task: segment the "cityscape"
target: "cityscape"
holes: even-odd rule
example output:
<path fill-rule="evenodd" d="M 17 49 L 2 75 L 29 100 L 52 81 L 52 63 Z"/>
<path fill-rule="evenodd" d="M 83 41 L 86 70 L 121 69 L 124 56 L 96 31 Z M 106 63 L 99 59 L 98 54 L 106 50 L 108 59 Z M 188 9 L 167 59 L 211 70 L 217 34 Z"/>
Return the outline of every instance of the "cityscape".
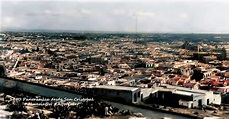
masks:
<path fill-rule="evenodd" d="M 0 39 L 0 118 L 19 119 L 101 119 L 207 119 L 229 119 L 229 30 L 219 26 L 207 29 L 200 29 L 194 25 L 187 29 L 183 26 L 177 27 L 179 29 L 173 30 L 169 29 L 165 30 L 163 24 L 160 28 L 157 25 L 153 26 L 159 30 L 153 30 L 142 23 L 148 23 L 146 19 L 154 18 L 157 14 L 152 12 L 142 12 L 149 9 L 147 4 L 161 4 L 158 0 L 138 2 L 140 1 L 131 2 L 127 0 L 128 5 L 124 2 L 119 1 L 107 2 L 102 1 L 96 2 L 69 1 L 65 3 L 63 1 L 55 2 L 41 1 L 25 2 L 24 4 L 20 1 L 2 1 L 2 15 Z M 130 17 L 132 20 L 130 25 L 128 22 L 121 22 L 120 19 L 115 17 L 116 13 L 123 14 L 127 16 L 126 12 L 115 9 L 119 5 L 120 8 L 132 9 L 139 8 L 140 12 L 133 12 Z M 175 13 L 181 9 L 187 10 L 187 15 L 189 10 L 182 7 L 175 11 L 176 4 L 190 4 L 202 10 L 202 5 L 198 6 L 197 1 L 191 2 L 185 2 L 181 0 L 173 0 L 170 2 L 163 0 L 163 5 L 171 4 L 172 8 L 167 8 Z M 75 18 L 70 14 L 72 9 L 81 4 L 80 14 L 74 13 Z M 90 19 L 93 12 L 107 9 L 107 13 L 104 11 L 91 21 Z M 73 20 L 79 18 L 82 23 L 76 28 L 72 28 Z M 23 17 L 23 12 L 28 11 L 23 6 L 35 6 L 39 3 L 40 7 L 34 7 Z M 103 16 L 113 9 L 117 10 L 114 16 L 108 14 L 109 18 Z M 68 6 L 68 11 L 56 12 L 62 6 L 67 9 L 64 4 Z M 63 20 L 64 26 L 52 25 Z M 43 13 L 34 11 L 43 9 L 51 7 Z M 229 3 L 221 0 L 218 4 L 227 4 Z M 100 16 L 105 22 L 96 21 Z M 209 6 L 213 5 L 214 2 L 209 0 Z M 111 17 L 113 18 L 113 22 L 106 21 Z M 21 16 L 17 16 L 17 12 L 21 10 Z M 48 24 L 43 23 L 42 19 L 46 19 Z M 188 19 L 188 16 L 183 14 L 183 18 Z M 41 21 L 36 22 L 37 15 Z M 99 8 L 105 4 L 108 7 Z M 197 16 L 203 14 L 194 12 Z M 66 18 L 58 17 L 64 14 Z M 158 11 L 154 5 L 154 11 Z M 16 17 L 20 18 L 16 23 Z M 123 21 L 130 18 L 122 18 Z M 167 27 L 173 27 L 170 23 Z M 14 6 L 15 10 L 9 9 Z M 71 6 L 73 2 L 76 6 Z M 27 17 L 32 17 L 26 21 Z M 68 22 L 68 18 L 73 18 Z"/>

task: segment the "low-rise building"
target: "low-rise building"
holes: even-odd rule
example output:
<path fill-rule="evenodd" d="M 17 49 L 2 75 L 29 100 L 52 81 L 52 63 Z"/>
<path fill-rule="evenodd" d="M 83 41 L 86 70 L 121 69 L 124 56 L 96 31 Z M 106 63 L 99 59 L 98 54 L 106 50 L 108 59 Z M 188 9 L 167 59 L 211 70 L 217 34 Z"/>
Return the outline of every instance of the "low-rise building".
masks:
<path fill-rule="evenodd" d="M 208 91 L 191 89 L 191 90 L 188 88 L 177 87 L 169 86 L 170 87 L 161 88 L 163 87 L 158 88 L 156 92 L 155 90 L 152 94 L 151 92 L 150 101 L 151 101 L 155 103 L 158 103 L 166 105 L 175 106 L 183 106 L 189 108 L 196 108 L 201 107 L 207 105 L 213 104 L 220 105 L 221 103 L 221 96 L 222 95 L 213 93 L 213 91 Z"/>
<path fill-rule="evenodd" d="M 140 88 L 134 87 L 115 86 L 100 85 L 98 86 L 93 87 L 94 93 L 97 96 L 105 98 L 112 100 L 117 100 L 122 102 L 131 103 L 136 103 L 141 101 L 141 92 Z"/>

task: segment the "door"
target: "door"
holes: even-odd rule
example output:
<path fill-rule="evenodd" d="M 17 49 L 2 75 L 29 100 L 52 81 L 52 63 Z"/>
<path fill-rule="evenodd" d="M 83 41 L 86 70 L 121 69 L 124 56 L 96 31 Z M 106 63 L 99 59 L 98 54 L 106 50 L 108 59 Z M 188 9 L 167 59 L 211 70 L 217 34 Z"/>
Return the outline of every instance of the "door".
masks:
<path fill-rule="evenodd" d="M 207 105 L 209 105 L 209 99 L 207 99 Z"/>
<path fill-rule="evenodd" d="M 202 99 L 199 99 L 198 102 L 198 106 L 201 107 L 202 105 Z"/>
<path fill-rule="evenodd" d="M 137 102 L 137 95 L 138 94 L 134 93 L 134 102 Z"/>
<path fill-rule="evenodd" d="M 143 94 L 141 94 L 141 100 L 143 103 Z"/>

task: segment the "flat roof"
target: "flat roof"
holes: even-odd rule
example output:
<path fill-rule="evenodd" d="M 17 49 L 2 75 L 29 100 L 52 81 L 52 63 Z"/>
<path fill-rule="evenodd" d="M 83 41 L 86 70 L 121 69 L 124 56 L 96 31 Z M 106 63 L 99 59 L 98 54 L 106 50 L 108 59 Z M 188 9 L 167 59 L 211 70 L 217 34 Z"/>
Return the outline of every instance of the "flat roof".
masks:
<path fill-rule="evenodd" d="M 189 96 L 193 96 L 191 95 L 196 96 L 204 95 L 204 94 L 193 92 L 189 91 L 191 92 L 187 91 L 179 90 L 175 90 L 173 93 L 175 94 Z"/>
<path fill-rule="evenodd" d="M 215 88 L 222 89 L 229 89 L 229 86 L 224 86 L 226 87 L 217 87 Z"/>
<path fill-rule="evenodd" d="M 162 84 L 163 87 L 165 87 L 165 89 L 169 89 L 174 90 L 174 89 L 179 90 L 183 92 L 191 92 L 197 94 L 202 94 L 212 93 L 214 92 L 205 90 L 197 89 L 193 89 L 182 87 L 174 86 L 166 84 Z"/>
<path fill-rule="evenodd" d="M 141 88 L 134 87 L 130 87 L 120 86 L 106 85 L 100 85 L 93 87 L 95 88 L 108 89 L 113 90 L 117 90 L 130 91 L 134 91 L 139 89 Z"/>

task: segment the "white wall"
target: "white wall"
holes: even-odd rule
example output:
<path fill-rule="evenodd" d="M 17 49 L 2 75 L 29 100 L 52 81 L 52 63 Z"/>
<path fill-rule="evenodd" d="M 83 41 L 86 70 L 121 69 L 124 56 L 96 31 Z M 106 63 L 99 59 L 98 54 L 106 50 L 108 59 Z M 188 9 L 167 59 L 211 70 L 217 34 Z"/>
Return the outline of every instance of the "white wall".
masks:
<path fill-rule="evenodd" d="M 213 103 L 214 104 L 221 105 L 221 99 L 222 101 L 221 96 L 220 94 L 212 94 L 214 95 L 213 98 L 214 96 Z"/>

